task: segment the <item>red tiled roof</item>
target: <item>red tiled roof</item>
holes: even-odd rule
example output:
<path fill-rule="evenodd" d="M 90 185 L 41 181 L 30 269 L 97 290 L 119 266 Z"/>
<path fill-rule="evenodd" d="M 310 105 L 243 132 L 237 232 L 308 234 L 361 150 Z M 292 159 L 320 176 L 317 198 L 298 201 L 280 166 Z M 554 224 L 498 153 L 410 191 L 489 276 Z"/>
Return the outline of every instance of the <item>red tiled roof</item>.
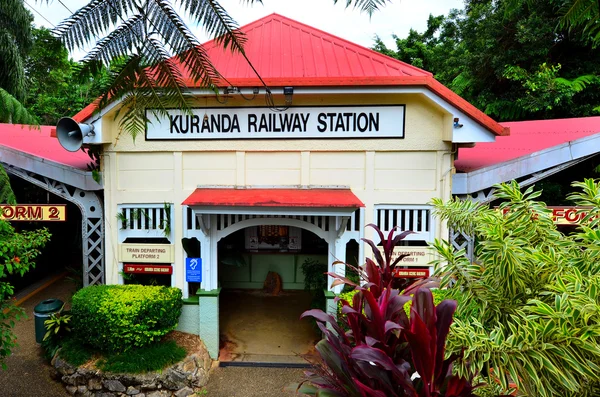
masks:
<path fill-rule="evenodd" d="M 349 189 L 255 189 L 211 188 L 198 188 L 181 204 L 191 206 L 221 206 L 244 207 L 298 207 L 321 208 L 357 208 L 365 206 Z"/>
<path fill-rule="evenodd" d="M 0 124 L 0 146 L 14 149 L 50 161 L 87 171 L 87 164 L 91 161 L 88 155 L 82 151 L 72 152 L 68 152 L 62 147 L 57 139 L 51 136 L 51 131 L 56 127 L 46 126 L 42 126 L 38 129 L 28 126 L 13 124 Z"/>
<path fill-rule="evenodd" d="M 508 135 L 508 131 L 476 108 L 434 79 L 431 73 L 425 71 L 367 48 L 280 15 L 272 14 L 239 28 L 246 34 L 245 54 L 269 87 L 297 86 L 311 87 L 344 86 L 425 86 L 497 135 Z M 224 49 L 213 39 L 202 46 L 216 68 L 226 80 L 221 81 L 221 86 L 260 87 L 262 84 L 243 56 Z M 91 116 L 96 106 L 90 105 L 75 116 L 75 120 L 82 121 Z M 198 86 L 184 69 L 183 73 L 189 88 Z"/>
<path fill-rule="evenodd" d="M 455 162 L 456 169 L 463 172 L 469 172 L 508 161 L 575 140 L 600 133 L 600 117 L 586 117 L 582 118 L 559 119 L 501 123 L 501 125 L 510 128 L 511 136 L 497 137 L 495 142 L 487 143 L 478 143 L 472 148 L 460 148 L 458 158 Z"/>

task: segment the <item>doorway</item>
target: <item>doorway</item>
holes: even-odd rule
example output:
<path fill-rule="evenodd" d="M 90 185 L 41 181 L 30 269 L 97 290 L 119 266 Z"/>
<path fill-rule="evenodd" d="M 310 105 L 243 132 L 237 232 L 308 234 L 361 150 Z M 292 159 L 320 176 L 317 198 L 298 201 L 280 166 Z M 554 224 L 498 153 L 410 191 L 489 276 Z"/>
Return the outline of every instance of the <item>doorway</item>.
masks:
<path fill-rule="evenodd" d="M 219 296 L 220 361 L 233 363 L 288 364 L 307 364 L 302 355 L 314 354 L 314 346 L 321 336 L 314 322 L 308 319 L 299 320 L 302 313 L 312 308 L 326 309 L 322 291 L 326 286 L 327 256 L 327 243 L 312 232 L 292 226 L 266 225 L 246 227 L 223 238 L 218 244 L 218 264 L 219 284 L 222 289 Z M 307 291 L 305 283 L 309 279 L 323 280 L 317 287 Z M 314 274 L 305 274 L 310 270 Z"/>

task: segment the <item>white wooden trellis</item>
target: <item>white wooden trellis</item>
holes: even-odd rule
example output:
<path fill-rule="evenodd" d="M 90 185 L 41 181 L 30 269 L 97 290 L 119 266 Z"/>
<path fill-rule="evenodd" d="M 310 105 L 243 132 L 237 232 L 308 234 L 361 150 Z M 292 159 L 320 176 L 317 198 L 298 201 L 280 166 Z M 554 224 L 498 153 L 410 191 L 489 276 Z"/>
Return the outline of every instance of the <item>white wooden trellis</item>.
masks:
<path fill-rule="evenodd" d="M 375 205 L 374 222 L 387 238 L 388 232 L 398 225 L 397 233 L 404 231 L 412 231 L 413 233 L 407 236 L 404 241 L 422 241 L 428 243 L 433 241 L 435 229 L 431 214 L 431 206 L 401 205 Z"/>
<path fill-rule="evenodd" d="M 128 238 L 165 238 L 173 243 L 173 205 L 161 203 L 159 204 L 122 204 L 118 205 L 118 214 L 117 223 L 119 227 L 118 235 L 120 244 Z"/>

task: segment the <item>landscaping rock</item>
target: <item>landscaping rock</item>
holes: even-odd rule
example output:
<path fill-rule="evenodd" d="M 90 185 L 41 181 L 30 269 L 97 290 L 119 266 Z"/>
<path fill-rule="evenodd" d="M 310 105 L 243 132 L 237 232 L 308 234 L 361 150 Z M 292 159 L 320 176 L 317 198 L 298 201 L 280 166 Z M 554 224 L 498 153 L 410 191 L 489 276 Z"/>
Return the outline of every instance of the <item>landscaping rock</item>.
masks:
<path fill-rule="evenodd" d="M 52 361 L 52 363 L 51 363 L 54 367 L 60 374 L 64 376 L 67 375 L 72 375 L 77 369 L 76 367 L 70 364 L 56 355 Z"/>
<path fill-rule="evenodd" d="M 188 387 L 185 388 L 178 391 L 173 395 L 176 397 L 187 397 L 195 394 L 194 390 Z"/>
<path fill-rule="evenodd" d="M 63 375 L 59 378 L 65 383 L 67 392 L 76 397 L 126 397 L 130 396 L 141 397 L 185 397 L 194 395 L 194 388 L 204 387 L 208 381 L 208 376 L 212 361 L 203 343 L 199 340 L 193 349 L 186 358 L 168 368 L 159 371 L 142 374 L 123 374 L 105 373 L 88 365 L 78 368 L 71 365 L 57 356 L 53 359 L 52 363 L 57 373 Z"/>
<path fill-rule="evenodd" d="M 95 377 L 88 380 L 88 389 L 91 390 L 101 390 L 102 388 L 102 382 L 100 378 Z"/>
<path fill-rule="evenodd" d="M 125 392 L 126 390 L 125 386 L 119 381 L 117 380 L 106 380 L 102 382 L 104 387 L 110 391 L 113 392 Z"/>
<path fill-rule="evenodd" d="M 159 391 L 155 391 L 148 394 L 147 393 L 147 397 L 169 397 L 173 395 L 173 394 L 167 391 L 161 390 Z"/>

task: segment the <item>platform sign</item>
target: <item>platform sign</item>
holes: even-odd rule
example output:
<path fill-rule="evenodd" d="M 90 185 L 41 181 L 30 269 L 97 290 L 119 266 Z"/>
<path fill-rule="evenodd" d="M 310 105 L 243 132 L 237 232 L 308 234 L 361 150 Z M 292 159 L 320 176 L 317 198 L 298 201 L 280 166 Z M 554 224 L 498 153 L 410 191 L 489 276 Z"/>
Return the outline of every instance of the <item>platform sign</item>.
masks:
<path fill-rule="evenodd" d="M 202 282 L 202 258 L 186 258 L 186 282 Z"/>
<path fill-rule="evenodd" d="M 394 276 L 398 278 L 425 278 L 429 277 L 430 272 L 429 269 L 414 269 L 416 268 L 405 269 L 395 268 L 394 271 Z"/>
<path fill-rule="evenodd" d="M 171 275 L 173 272 L 172 266 L 168 265 L 160 265 L 138 264 L 124 264 L 123 269 L 124 273 L 133 274 L 158 274 Z"/>
<path fill-rule="evenodd" d="M 424 267 L 428 266 L 430 262 L 434 260 L 433 254 L 432 250 L 428 247 L 404 246 L 395 246 L 392 256 L 392 263 L 399 255 L 406 255 L 398 264 L 400 266 L 409 266 Z M 383 255 L 383 247 L 378 247 L 382 255 Z"/>
<path fill-rule="evenodd" d="M 174 252 L 173 245 L 167 244 L 138 244 L 124 243 L 119 245 L 119 262 L 148 263 L 174 263 Z"/>
<path fill-rule="evenodd" d="M 66 221 L 66 204 L 54 205 L 14 205 L 0 204 L 0 219 L 8 221 L 52 221 L 57 222 Z"/>

